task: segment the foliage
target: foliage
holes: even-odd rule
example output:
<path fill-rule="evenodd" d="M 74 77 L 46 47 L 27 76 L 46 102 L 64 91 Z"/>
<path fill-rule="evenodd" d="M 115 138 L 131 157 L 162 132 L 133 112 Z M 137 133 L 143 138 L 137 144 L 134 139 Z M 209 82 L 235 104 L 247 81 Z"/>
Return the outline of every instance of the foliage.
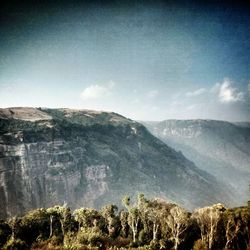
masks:
<path fill-rule="evenodd" d="M 236 249 L 245 250 L 249 249 L 249 244 L 250 234 L 249 230 L 250 224 L 250 215 L 249 206 L 237 208 L 226 209 L 223 205 L 219 204 L 202 208 L 196 209 L 192 214 L 177 205 L 160 200 L 149 200 L 145 198 L 143 194 L 139 194 L 134 204 L 128 196 L 123 198 L 123 203 L 126 209 L 119 211 L 117 206 L 113 204 L 106 205 L 100 211 L 90 208 L 80 208 L 71 213 L 71 209 L 66 206 L 57 206 L 46 209 L 37 209 L 29 212 L 22 217 L 15 217 L 11 218 L 6 221 L 0 221 L 0 245 L 1 249 L 10 250 L 18 249 L 48 250 L 53 249 L 76 250 L 87 250 L 108 249 L 113 250 L 124 249 L 159 250 L 157 249 L 194 250 L 232 250 Z"/>
<path fill-rule="evenodd" d="M 4 250 L 27 250 L 28 248 L 27 244 L 23 241 L 19 239 L 15 239 L 12 237 L 11 237 L 4 246 L 3 249 Z"/>
<path fill-rule="evenodd" d="M 9 224 L 3 221 L 0 221 L 0 248 L 2 247 L 7 240 L 8 238 L 11 234 L 11 229 L 10 225 L 7 225 Z"/>

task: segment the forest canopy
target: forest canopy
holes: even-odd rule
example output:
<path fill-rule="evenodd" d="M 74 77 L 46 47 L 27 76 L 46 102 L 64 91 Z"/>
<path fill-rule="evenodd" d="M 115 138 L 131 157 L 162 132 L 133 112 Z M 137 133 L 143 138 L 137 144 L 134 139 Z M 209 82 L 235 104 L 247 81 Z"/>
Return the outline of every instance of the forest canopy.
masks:
<path fill-rule="evenodd" d="M 184 250 L 192 249 L 196 250 L 215 249 L 234 249 L 247 250 L 249 245 L 250 205 L 243 207 L 227 209 L 221 204 L 217 204 L 210 206 L 196 209 L 191 213 L 176 204 L 171 203 L 158 199 L 149 200 L 143 194 L 139 194 L 136 201 L 132 202 L 130 197 L 126 196 L 122 199 L 123 209 L 119 210 L 117 206 L 113 204 L 109 204 L 98 210 L 91 208 L 79 208 L 72 212 L 67 205 L 48 208 L 42 208 L 31 211 L 21 217 L 14 217 L 0 221 L 0 248 L 6 250 L 19 249 L 17 250 L 28 249 L 72 249 L 90 249 L 164 249 Z"/>

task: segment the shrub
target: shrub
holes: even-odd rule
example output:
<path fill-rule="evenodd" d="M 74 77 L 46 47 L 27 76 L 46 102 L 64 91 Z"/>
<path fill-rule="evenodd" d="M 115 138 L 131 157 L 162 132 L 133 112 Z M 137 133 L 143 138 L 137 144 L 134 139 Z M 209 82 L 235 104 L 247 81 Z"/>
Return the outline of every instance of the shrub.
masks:
<path fill-rule="evenodd" d="M 207 250 L 207 249 L 203 244 L 200 238 L 199 240 L 198 240 L 195 242 L 193 250 Z"/>
<path fill-rule="evenodd" d="M 4 250 L 27 250 L 29 249 L 26 243 L 23 241 L 19 239 L 15 239 L 12 237 L 11 237 L 4 246 L 3 249 Z"/>

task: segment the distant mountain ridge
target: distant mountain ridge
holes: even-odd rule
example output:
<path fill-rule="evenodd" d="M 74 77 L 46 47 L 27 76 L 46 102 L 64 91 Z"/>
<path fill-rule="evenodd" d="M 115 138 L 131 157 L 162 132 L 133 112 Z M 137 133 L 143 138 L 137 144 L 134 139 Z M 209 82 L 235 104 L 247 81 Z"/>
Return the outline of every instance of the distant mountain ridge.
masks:
<path fill-rule="evenodd" d="M 150 197 L 159 197 L 179 203 L 189 209 L 218 202 L 230 202 L 230 195 L 225 193 L 224 187 L 218 183 L 214 177 L 204 171 L 199 169 L 190 161 L 181 154 L 172 149 L 149 133 L 143 125 L 115 113 L 86 110 L 56 109 L 36 108 L 9 108 L 0 110 L 0 201 L 0 217 L 4 218 L 8 216 L 23 213 L 28 210 L 39 207 L 47 207 L 66 202 L 72 209 L 82 206 L 92 206 L 98 208 L 104 204 L 111 203 L 118 203 L 123 195 L 127 194 L 132 196 L 139 192 L 143 192 Z"/>
<path fill-rule="evenodd" d="M 215 176 L 220 180 L 229 185 L 229 186 L 235 195 L 237 202 L 244 204 L 249 198 L 249 191 L 248 187 L 250 183 L 250 128 L 249 123 L 231 123 L 226 121 L 206 120 L 167 120 L 160 122 L 142 122 L 154 135 L 178 151 L 182 151 L 185 156 L 196 164 L 200 168 Z"/>

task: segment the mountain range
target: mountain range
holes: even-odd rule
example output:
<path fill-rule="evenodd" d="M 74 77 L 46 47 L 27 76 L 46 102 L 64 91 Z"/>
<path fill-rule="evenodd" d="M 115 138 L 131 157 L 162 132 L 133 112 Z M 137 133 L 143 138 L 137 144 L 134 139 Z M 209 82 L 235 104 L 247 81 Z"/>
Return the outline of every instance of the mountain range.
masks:
<path fill-rule="evenodd" d="M 143 122 L 150 132 L 177 151 L 181 151 L 184 155 L 186 157 L 194 162 L 196 166 L 216 177 L 219 182 L 227 186 L 229 191 L 234 198 L 234 205 L 244 204 L 249 198 L 250 170 L 250 124 L 246 122 L 242 123 L 232 123 L 224 121 L 208 120 L 167 120 L 159 122 Z"/>
<path fill-rule="evenodd" d="M 124 117 L 116 113 L 87 110 L 34 108 L 8 108 L 0 110 L 0 217 L 4 218 L 18 214 L 22 214 L 31 209 L 41 207 L 49 207 L 55 205 L 61 205 L 66 203 L 73 209 L 84 206 L 99 208 L 104 204 L 111 203 L 118 203 L 124 195 L 134 196 L 141 192 L 150 197 L 157 197 L 180 204 L 188 209 L 208 205 L 219 201 L 229 204 L 233 201 L 230 190 L 210 173 L 206 168 L 199 168 L 181 152 L 172 148 L 162 141 L 151 134 L 142 124 Z M 244 165 L 241 171 L 246 171 Z"/>

